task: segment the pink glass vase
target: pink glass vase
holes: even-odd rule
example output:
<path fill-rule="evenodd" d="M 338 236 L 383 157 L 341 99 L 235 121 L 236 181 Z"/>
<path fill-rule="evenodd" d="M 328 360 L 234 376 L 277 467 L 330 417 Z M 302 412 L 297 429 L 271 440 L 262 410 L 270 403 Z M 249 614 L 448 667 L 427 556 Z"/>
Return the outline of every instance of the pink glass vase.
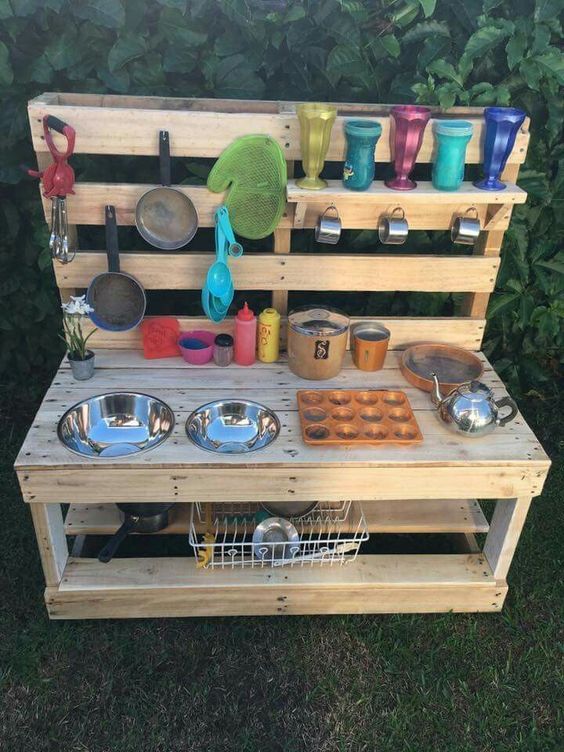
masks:
<path fill-rule="evenodd" d="M 394 122 L 391 134 L 391 146 L 394 157 L 395 177 L 385 182 L 386 186 L 395 190 L 411 190 L 416 187 L 416 183 L 408 178 L 413 169 L 421 146 L 426 125 L 431 115 L 431 110 L 427 107 L 412 105 L 399 105 L 392 108 L 390 114 Z"/>

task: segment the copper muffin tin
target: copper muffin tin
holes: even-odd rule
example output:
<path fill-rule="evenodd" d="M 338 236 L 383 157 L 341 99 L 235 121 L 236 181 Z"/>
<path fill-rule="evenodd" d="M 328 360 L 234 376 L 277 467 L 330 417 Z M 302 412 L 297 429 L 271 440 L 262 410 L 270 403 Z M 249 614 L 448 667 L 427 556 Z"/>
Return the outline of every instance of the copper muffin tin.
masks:
<path fill-rule="evenodd" d="M 404 392 L 380 390 L 299 390 L 297 394 L 303 441 L 310 445 L 354 445 L 358 444 L 381 445 L 411 445 L 421 443 L 423 438 L 408 399 Z"/>

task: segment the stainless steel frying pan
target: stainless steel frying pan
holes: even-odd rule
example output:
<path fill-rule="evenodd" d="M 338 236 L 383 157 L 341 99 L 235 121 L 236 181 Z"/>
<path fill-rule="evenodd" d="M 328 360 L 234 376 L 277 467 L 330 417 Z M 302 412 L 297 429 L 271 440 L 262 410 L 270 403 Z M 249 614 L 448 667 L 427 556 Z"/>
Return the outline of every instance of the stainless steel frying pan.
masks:
<path fill-rule="evenodd" d="M 198 216 L 194 205 L 190 198 L 177 189 L 171 187 L 171 168 L 169 132 L 162 129 L 159 134 L 159 153 L 161 186 L 150 190 L 143 194 L 136 205 L 136 226 L 141 236 L 149 243 L 155 247 L 163 250 L 176 250 L 187 244 L 195 235 L 198 225 Z"/>

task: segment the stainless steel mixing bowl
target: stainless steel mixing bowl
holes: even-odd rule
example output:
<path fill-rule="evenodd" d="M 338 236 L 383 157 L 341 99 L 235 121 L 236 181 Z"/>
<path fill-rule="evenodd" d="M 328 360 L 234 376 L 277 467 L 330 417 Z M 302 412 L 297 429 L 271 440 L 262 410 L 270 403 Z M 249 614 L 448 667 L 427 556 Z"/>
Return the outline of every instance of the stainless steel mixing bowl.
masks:
<path fill-rule="evenodd" d="M 208 451 L 235 454 L 252 452 L 266 447 L 279 436 L 280 424 L 275 412 L 264 406 L 247 400 L 222 400 L 202 405 L 191 414 L 186 423 L 186 434 L 197 446 Z"/>
<path fill-rule="evenodd" d="M 166 440 L 174 428 L 174 415 L 170 407 L 158 399 L 148 395 L 126 392 L 117 392 L 92 397 L 71 407 L 60 420 L 58 426 L 58 437 L 65 447 L 79 455 L 96 458 L 118 457 L 134 454 L 154 448 Z"/>

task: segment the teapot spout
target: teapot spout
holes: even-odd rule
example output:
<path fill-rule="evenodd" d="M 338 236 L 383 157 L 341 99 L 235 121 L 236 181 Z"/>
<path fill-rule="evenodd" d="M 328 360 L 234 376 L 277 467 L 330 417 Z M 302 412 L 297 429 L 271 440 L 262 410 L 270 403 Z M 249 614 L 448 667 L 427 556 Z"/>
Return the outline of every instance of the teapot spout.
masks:
<path fill-rule="evenodd" d="M 433 380 L 433 388 L 431 392 L 431 399 L 434 405 L 438 406 L 442 402 L 442 397 L 440 387 L 440 383 L 436 373 L 432 373 L 431 376 Z"/>

